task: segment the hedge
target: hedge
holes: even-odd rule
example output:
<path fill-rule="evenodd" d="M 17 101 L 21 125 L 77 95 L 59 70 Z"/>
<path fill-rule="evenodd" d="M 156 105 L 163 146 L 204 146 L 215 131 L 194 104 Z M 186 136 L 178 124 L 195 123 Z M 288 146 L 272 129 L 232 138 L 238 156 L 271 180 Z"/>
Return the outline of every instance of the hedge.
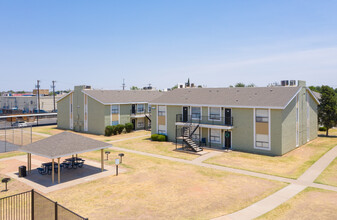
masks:
<path fill-rule="evenodd" d="M 152 134 L 151 137 L 152 141 L 162 141 L 160 142 L 165 141 L 167 140 L 167 136 L 166 135 L 158 134 Z"/>
<path fill-rule="evenodd" d="M 105 136 L 111 136 L 113 132 L 113 126 L 106 126 L 105 131 Z"/>
<path fill-rule="evenodd" d="M 123 131 L 125 127 L 123 124 L 118 124 L 117 126 L 116 124 L 116 129 L 119 134 L 121 134 Z"/>
<path fill-rule="evenodd" d="M 319 127 L 319 131 L 326 131 L 327 130 L 326 127 Z"/>
<path fill-rule="evenodd" d="M 127 133 L 130 133 L 134 128 L 133 129 L 133 124 L 131 123 L 126 123 L 125 125 L 125 129 Z"/>

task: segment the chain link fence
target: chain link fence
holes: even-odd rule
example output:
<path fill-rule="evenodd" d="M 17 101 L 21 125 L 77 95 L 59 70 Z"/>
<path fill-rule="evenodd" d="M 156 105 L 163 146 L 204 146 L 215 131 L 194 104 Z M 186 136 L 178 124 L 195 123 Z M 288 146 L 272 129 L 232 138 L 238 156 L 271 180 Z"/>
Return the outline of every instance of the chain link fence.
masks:
<path fill-rule="evenodd" d="M 4 128 L 0 129 L 0 153 L 8 152 L 12 151 L 16 151 L 19 147 L 32 143 L 32 129 L 31 125 L 26 127 L 16 127 Z"/>

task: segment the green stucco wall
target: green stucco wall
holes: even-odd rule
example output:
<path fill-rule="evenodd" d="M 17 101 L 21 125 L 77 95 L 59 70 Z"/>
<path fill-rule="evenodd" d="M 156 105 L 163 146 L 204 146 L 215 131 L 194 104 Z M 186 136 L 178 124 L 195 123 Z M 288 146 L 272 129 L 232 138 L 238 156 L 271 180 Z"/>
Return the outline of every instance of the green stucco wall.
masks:
<path fill-rule="evenodd" d="M 59 101 L 58 100 L 58 105 L 57 122 L 57 127 L 61 129 L 70 129 L 69 125 L 70 121 L 70 102 L 70 98 L 71 94 Z"/>
<path fill-rule="evenodd" d="M 102 135 L 104 134 L 106 117 L 105 117 L 107 106 L 105 106 L 99 102 L 89 97 L 88 98 L 88 132 L 86 133 L 98 134 Z"/>

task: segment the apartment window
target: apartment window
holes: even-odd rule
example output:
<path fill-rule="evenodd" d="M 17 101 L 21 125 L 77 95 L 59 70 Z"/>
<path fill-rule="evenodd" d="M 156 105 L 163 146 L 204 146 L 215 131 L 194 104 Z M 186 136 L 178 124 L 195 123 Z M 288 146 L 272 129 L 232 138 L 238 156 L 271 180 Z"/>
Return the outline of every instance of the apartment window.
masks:
<path fill-rule="evenodd" d="M 139 113 L 143 113 L 145 108 L 144 109 L 144 104 L 137 104 L 137 112 Z"/>
<path fill-rule="evenodd" d="M 201 107 L 192 107 L 191 109 L 191 113 L 192 119 L 201 119 Z"/>
<path fill-rule="evenodd" d="M 256 109 L 255 112 L 255 148 L 261 149 L 270 150 L 270 110 L 268 109 Z"/>
<path fill-rule="evenodd" d="M 139 128 L 143 128 L 144 126 L 144 122 L 143 121 L 139 121 L 138 123 L 137 121 L 137 127 Z"/>
<path fill-rule="evenodd" d="M 148 112 L 151 113 L 151 105 L 148 105 Z"/>
<path fill-rule="evenodd" d="M 221 114 L 221 108 L 216 108 L 213 107 L 209 108 L 209 119 L 212 120 L 220 120 Z"/>
<path fill-rule="evenodd" d="M 112 121 L 112 123 L 110 124 L 114 125 L 118 125 L 119 123 L 119 121 Z"/>
<path fill-rule="evenodd" d="M 256 147 L 263 148 L 269 148 L 269 137 L 268 135 L 260 134 L 256 134 Z"/>
<path fill-rule="evenodd" d="M 262 109 L 257 109 L 256 112 L 256 122 L 261 122 L 268 123 L 269 119 L 268 112 L 268 110 Z"/>
<path fill-rule="evenodd" d="M 158 128 L 158 134 L 166 134 L 166 129 L 165 125 L 159 125 Z"/>
<path fill-rule="evenodd" d="M 111 113 L 114 114 L 118 114 L 119 112 L 119 106 L 117 105 L 112 105 L 111 108 Z"/>
<path fill-rule="evenodd" d="M 158 116 L 165 116 L 166 114 L 166 110 L 165 106 L 159 106 L 158 109 Z"/>
<path fill-rule="evenodd" d="M 221 143 L 221 130 L 217 129 L 210 129 L 210 141 L 213 143 Z"/>

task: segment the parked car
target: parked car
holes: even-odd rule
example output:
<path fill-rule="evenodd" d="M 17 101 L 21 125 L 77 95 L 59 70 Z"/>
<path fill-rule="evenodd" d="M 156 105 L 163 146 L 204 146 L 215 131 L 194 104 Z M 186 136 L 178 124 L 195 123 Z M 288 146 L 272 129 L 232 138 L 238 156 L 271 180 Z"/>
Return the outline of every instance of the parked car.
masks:
<path fill-rule="evenodd" d="M 12 124 L 12 127 L 26 127 L 29 125 L 25 122 L 16 122 Z"/>

